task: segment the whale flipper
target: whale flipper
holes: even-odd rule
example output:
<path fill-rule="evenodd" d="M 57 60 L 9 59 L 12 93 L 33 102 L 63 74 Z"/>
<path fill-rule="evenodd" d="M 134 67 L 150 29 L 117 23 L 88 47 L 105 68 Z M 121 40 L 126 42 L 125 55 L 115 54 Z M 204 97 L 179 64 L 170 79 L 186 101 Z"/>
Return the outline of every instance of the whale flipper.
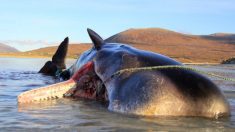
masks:
<path fill-rule="evenodd" d="M 57 50 L 53 56 L 51 61 L 46 62 L 44 66 L 40 69 L 39 73 L 42 73 L 48 75 L 55 76 L 57 71 L 60 70 L 66 69 L 65 60 L 68 48 L 69 40 L 69 39 L 67 36 L 64 40 L 59 46 Z"/>

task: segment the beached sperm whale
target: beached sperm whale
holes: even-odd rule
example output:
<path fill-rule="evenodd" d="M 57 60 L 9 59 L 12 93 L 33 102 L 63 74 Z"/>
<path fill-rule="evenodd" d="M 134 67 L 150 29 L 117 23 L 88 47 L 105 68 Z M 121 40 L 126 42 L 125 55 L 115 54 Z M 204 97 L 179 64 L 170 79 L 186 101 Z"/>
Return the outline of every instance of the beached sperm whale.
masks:
<path fill-rule="evenodd" d="M 140 70 L 129 72 L 125 72 L 116 76 L 112 75 L 122 69 L 154 66 L 177 65 L 182 65 L 182 64 L 168 57 L 155 53 L 137 49 L 125 44 L 115 43 L 107 43 L 96 33 L 88 28 L 88 32 L 94 46 L 89 50 L 84 52 L 76 62 L 75 64 L 61 74 L 62 78 L 65 74 L 69 80 L 49 87 L 56 89 L 56 87 L 63 87 L 72 88 L 64 95 L 75 97 L 79 97 L 91 99 L 101 99 L 108 102 L 108 109 L 116 112 L 140 115 L 155 116 L 197 116 L 215 118 L 230 115 L 230 109 L 227 101 L 217 86 L 210 80 L 206 77 L 198 73 L 189 70 L 181 69 L 144 70 Z M 32 97 L 25 98 L 21 95 L 20 100 L 23 101 Z"/>

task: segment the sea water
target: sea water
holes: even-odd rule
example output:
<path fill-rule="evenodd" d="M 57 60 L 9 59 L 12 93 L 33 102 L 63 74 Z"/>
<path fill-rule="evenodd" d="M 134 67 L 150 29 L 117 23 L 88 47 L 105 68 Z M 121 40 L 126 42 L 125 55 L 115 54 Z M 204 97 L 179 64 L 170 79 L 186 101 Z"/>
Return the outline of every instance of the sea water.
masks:
<path fill-rule="evenodd" d="M 39 70 L 48 59 L 12 58 L 0 58 L 0 131 L 134 131 L 132 132 L 141 131 L 205 131 L 210 132 L 231 131 L 235 131 L 235 83 L 215 78 L 211 78 L 222 90 L 230 104 L 231 108 L 231 116 L 227 118 L 215 119 L 211 119 L 195 117 L 169 117 L 165 118 L 161 117 L 148 117 L 124 115 L 108 111 L 105 105 L 95 101 L 62 99 L 47 101 L 43 103 L 34 105 L 30 105 L 22 107 L 18 106 L 17 101 L 17 95 L 25 91 L 47 85 L 53 84 L 59 82 L 59 80 L 53 77 L 43 75 L 38 73 Z M 213 73 L 228 77 L 235 78 L 235 65 L 203 65 L 199 66 L 191 66 L 204 71 Z M 75 62 L 75 60 L 68 60 L 67 62 L 68 66 Z"/>

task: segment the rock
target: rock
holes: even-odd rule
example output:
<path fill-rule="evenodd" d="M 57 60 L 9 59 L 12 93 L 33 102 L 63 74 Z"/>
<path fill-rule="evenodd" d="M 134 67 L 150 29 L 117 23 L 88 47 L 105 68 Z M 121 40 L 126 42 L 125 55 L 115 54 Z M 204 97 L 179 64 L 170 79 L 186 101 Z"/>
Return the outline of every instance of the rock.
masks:
<path fill-rule="evenodd" d="M 226 60 L 222 61 L 222 64 L 235 64 L 235 57 L 231 57 L 233 58 L 230 58 Z"/>

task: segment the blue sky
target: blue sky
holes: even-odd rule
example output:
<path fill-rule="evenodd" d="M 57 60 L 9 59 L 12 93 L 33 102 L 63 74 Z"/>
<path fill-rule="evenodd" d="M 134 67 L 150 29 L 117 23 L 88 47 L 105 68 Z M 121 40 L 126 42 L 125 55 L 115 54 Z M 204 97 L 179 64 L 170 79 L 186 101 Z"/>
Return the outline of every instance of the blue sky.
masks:
<path fill-rule="evenodd" d="M 87 27 L 95 30 L 102 36 L 106 38 L 114 34 L 130 28 L 140 28 L 157 27 L 164 28 L 180 32 L 194 34 L 209 34 L 217 32 L 222 32 L 235 33 L 235 0 L 82 0 L 4 0 L 0 0 L 0 42 L 14 46 L 23 51 L 56 44 L 54 43 L 59 42 L 65 37 L 69 35 L 71 42 L 90 42 L 86 30 Z"/>

